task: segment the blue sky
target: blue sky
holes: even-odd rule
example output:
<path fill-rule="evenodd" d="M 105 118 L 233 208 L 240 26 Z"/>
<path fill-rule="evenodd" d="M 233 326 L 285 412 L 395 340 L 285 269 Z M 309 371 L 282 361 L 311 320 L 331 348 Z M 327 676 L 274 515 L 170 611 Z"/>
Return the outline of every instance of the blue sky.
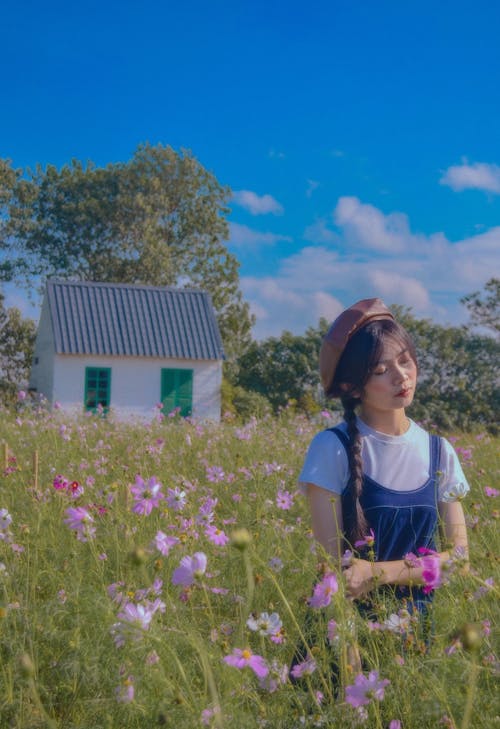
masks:
<path fill-rule="evenodd" d="M 138 144 L 146 141 L 188 149 L 232 191 L 229 249 L 239 258 L 242 290 L 257 317 L 255 337 L 279 335 L 284 328 L 299 333 L 325 315 L 329 320 L 360 297 L 381 296 L 387 302 L 411 306 L 416 315 L 451 325 L 468 319 L 459 297 L 482 288 L 489 277 L 500 274 L 500 3 L 489 1 L 313 0 L 309 2 L 150 1 L 26 2 L 2 4 L 0 157 L 10 158 L 16 167 L 62 165 L 74 158 L 100 165 L 130 158 Z M 22 293 L 9 287 L 7 304 L 20 306 L 25 314 L 37 317 Z"/>

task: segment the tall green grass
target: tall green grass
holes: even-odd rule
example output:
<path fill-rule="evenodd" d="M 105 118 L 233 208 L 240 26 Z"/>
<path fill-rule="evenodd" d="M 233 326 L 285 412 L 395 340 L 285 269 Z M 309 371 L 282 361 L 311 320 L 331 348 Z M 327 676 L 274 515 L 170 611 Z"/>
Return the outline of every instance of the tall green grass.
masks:
<path fill-rule="evenodd" d="M 230 421 L 203 425 L 168 418 L 162 422 L 125 424 L 92 416 L 78 421 L 27 410 L 14 415 L 3 413 L 0 426 L 0 510 L 5 509 L 0 549 L 0 728 L 35 729 L 39 728 L 211 727 L 386 727 L 399 720 L 403 729 L 492 727 L 499 725 L 498 686 L 499 666 L 495 632 L 498 625 L 498 498 L 484 488 L 498 488 L 498 441 L 486 435 L 459 435 L 456 443 L 472 489 L 464 504 L 470 529 L 471 569 L 466 575 L 457 570 L 436 593 L 434 637 L 429 648 L 418 637 L 377 629 L 355 616 L 365 673 L 373 669 L 388 682 L 383 700 L 372 699 L 361 712 L 345 702 L 343 690 L 355 677 L 347 666 L 338 692 L 329 681 L 332 654 L 341 659 L 352 627 L 341 587 L 330 605 L 316 614 L 315 672 L 297 685 L 281 680 L 306 624 L 307 602 L 324 558 L 314 548 L 305 501 L 296 491 L 296 477 L 313 433 L 329 424 L 286 414 L 241 426 Z M 170 488 L 185 492 L 185 504 L 180 511 L 163 501 L 148 516 L 135 513 L 132 486 L 138 473 L 145 480 L 156 476 L 166 496 Z M 275 691 L 262 686 L 251 668 L 237 669 L 223 660 L 238 647 L 263 657 L 277 679 Z M 118 615 L 126 604 L 151 604 L 157 599 L 163 603 L 146 627 L 129 628 L 120 647 L 114 638 L 125 630 Z M 212 523 L 229 537 L 242 528 L 250 543 L 215 545 L 206 535 L 199 511 L 209 497 L 217 500 Z M 201 551 L 207 556 L 207 570 L 187 589 L 171 583 L 182 558 Z M 94 518 L 95 535 L 82 543 L 64 522 L 68 507 L 85 506 Z M 277 612 L 283 624 L 282 643 L 248 629 L 248 617 Z M 58 474 L 83 486 L 85 492 L 75 500 L 52 484 Z M 179 540 L 165 557 L 153 545 L 158 530 Z M 339 639 L 330 647 L 324 636 L 330 619 L 336 620 Z M 294 496 L 290 509 L 280 509 L 276 498 L 281 490 Z"/>

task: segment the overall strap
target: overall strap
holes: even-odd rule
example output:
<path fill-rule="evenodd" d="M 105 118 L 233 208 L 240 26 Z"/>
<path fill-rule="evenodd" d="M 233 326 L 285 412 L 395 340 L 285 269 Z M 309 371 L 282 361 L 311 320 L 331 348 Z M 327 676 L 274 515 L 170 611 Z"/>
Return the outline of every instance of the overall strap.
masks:
<path fill-rule="evenodd" d="M 440 468 L 441 457 L 442 441 L 440 437 L 436 435 L 429 435 L 430 443 L 430 466 L 429 464 L 430 477 L 434 479 L 436 482 L 438 481 L 437 474 Z"/>
<path fill-rule="evenodd" d="M 338 437 L 345 449 L 348 456 L 350 444 L 350 440 L 344 431 L 337 427 L 333 427 L 328 429 L 329 431 L 334 433 Z"/>

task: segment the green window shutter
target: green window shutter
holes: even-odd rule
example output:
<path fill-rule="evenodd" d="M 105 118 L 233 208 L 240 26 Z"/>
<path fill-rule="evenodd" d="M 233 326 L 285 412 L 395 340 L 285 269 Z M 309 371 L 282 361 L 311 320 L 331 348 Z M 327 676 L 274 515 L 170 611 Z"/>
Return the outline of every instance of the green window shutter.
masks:
<path fill-rule="evenodd" d="M 85 370 L 85 384 L 84 401 L 85 409 L 94 411 L 99 407 L 103 408 L 104 412 L 109 408 L 110 404 L 111 382 L 111 368 L 101 368 L 87 367 Z"/>
<path fill-rule="evenodd" d="M 181 416 L 185 417 L 191 415 L 192 407 L 193 371 L 188 369 L 162 369 L 161 374 L 161 400 L 163 404 L 163 411 L 167 414 L 171 412 L 176 408 L 179 408 Z"/>

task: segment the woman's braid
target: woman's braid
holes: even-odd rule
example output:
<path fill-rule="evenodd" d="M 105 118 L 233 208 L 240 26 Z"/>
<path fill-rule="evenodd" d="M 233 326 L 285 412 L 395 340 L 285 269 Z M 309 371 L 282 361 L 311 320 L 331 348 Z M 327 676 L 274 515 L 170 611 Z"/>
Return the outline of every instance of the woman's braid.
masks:
<path fill-rule="evenodd" d="M 362 539 L 368 532 L 368 523 L 361 504 L 360 499 L 362 493 L 363 481 L 363 471 L 361 453 L 362 440 L 356 422 L 356 416 L 354 408 L 360 401 L 356 398 L 350 397 L 342 398 L 342 403 L 344 407 L 344 419 L 347 424 L 347 430 L 350 446 L 348 452 L 348 457 L 350 473 L 349 488 L 351 489 L 354 509 L 354 522 L 353 533 L 348 536 L 353 544 L 355 540 Z"/>

